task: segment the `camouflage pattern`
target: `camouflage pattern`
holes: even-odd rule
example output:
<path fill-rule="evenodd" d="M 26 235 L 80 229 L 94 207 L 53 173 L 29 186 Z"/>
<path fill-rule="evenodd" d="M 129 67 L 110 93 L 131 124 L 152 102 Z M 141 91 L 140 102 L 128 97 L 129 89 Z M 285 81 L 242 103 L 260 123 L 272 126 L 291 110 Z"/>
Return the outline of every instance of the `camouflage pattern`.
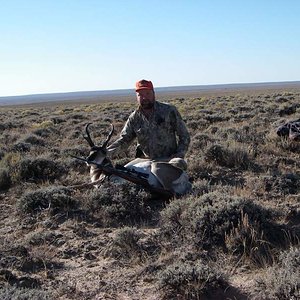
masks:
<path fill-rule="evenodd" d="M 147 158 L 156 159 L 160 158 L 179 157 L 183 158 L 188 148 L 190 141 L 190 136 L 182 118 L 175 106 L 168 104 L 156 101 L 154 105 L 154 113 L 147 119 L 140 109 L 135 110 L 129 117 L 124 127 L 121 132 L 120 137 L 112 144 L 107 148 L 109 156 L 113 156 L 127 149 L 136 137 L 139 147 Z"/>

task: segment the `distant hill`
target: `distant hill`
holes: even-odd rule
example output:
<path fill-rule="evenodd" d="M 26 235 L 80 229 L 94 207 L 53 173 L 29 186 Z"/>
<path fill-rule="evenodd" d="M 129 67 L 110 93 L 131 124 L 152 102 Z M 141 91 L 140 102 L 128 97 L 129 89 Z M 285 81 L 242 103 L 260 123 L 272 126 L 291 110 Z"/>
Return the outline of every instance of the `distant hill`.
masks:
<path fill-rule="evenodd" d="M 129 99 L 129 97 L 134 97 L 134 93 L 133 89 L 120 89 L 118 90 L 86 91 L 61 93 L 38 94 L 19 96 L 0 97 L 0 106 L 11 105 L 33 104 L 49 102 L 82 101 L 88 101 L 92 100 L 99 101 L 105 101 L 125 99 Z M 156 94 L 164 94 L 168 93 L 173 94 L 178 93 L 180 94 L 190 92 L 209 92 L 225 90 L 261 89 L 268 88 L 285 88 L 300 87 L 300 81 L 291 81 L 289 82 L 276 82 L 254 83 L 227 84 L 207 85 L 180 86 L 162 87 L 155 88 Z"/>

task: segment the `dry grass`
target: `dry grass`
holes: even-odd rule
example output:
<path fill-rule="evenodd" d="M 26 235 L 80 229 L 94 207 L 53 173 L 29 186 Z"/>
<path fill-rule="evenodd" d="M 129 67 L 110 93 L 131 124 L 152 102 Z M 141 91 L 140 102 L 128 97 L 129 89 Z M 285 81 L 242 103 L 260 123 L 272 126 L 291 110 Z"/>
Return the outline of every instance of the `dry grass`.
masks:
<path fill-rule="evenodd" d="M 93 122 L 92 134 L 98 144 L 106 135 L 112 121 L 118 134 L 126 119 L 135 107 L 133 102 L 56 103 L 34 106 L 2 107 L 0 114 L 0 299 L 218 299 L 297 299 L 299 295 L 300 181 L 299 144 L 276 136 L 275 128 L 286 121 L 299 118 L 300 87 L 294 89 L 221 91 L 214 93 L 191 92 L 184 95 L 162 94 L 161 99 L 176 105 L 186 121 L 192 140 L 187 156 L 189 174 L 193 183 L 193 191 L 180 199 L 165 202 L 130 184 L 112 187 L 105 182 L 99 189 L 71 190 L 67 186 L 89 181 L 86 164 L 71 159 L 70 154 L 85 157 L 90 149 L 81 136 L 86 123 Z M 130 147 L 122 158 L 113 162 L 123 164 L 134 156 L 134 147 Z M 242 278 L 253 278 L 249 282 Z"/>

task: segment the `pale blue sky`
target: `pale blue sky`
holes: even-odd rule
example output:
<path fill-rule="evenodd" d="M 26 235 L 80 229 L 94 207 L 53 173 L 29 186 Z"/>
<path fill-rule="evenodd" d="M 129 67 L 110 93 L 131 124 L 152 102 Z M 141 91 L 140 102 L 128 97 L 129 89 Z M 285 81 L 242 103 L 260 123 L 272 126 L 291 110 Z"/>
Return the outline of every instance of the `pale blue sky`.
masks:
<path fill-rule="evenodd" d="M 133 88 L 136 80 L 144 78 L 152 80 L 156 87 L 166 86 L 264 82 L 300 80 L 300 1 L 258 0 L 247 1 L 213 0 L 208 1 L 184 0 L 156 0 L 150 1 L 118 0 L 41 0 L 7 1 L 0 0 L 0 96 L 21 95 L 29 94 Z"/>

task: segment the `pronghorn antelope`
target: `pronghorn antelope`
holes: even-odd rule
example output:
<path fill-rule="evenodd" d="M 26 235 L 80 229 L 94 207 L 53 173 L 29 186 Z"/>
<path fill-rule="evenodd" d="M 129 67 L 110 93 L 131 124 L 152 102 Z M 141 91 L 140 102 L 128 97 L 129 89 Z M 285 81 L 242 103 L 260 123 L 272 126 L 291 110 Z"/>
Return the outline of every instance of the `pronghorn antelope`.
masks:
<path fill-rule="evenodd" d="M 191 183 L 189 182 L 189 178 L 187 174 L 183 169 L 179 167 L 183 160 L 181 159 L 172 159 L 169 161 L 158 161 L 154 160 L 137 158 L 124 166 L 127 169 L 144 175 L 150 185 L 154 187 L 170 191 L 175 195 L 183 195 L 191 190 Z M 112 136 L 115 127 L 111 124 L 111 129 L 104 143 L 98 146 L 92 140 L 89 130 L 90 123 L 88 123 L 85 128 L 85 134 L 83 135 L 91 148 L 90 152 L 87 158 L 88 164 L 90 168 L 90 173 L 91 183 L 96 186 L 108 177 L 103 173 L 101 168 L 97 167 L 97 165 L 112 167 L 112 162 L 107 156 L 107 146 Z M 109 181 L 117 183 L 121 182 L 125 180 L 115 176 L 109 176 Z"/>

